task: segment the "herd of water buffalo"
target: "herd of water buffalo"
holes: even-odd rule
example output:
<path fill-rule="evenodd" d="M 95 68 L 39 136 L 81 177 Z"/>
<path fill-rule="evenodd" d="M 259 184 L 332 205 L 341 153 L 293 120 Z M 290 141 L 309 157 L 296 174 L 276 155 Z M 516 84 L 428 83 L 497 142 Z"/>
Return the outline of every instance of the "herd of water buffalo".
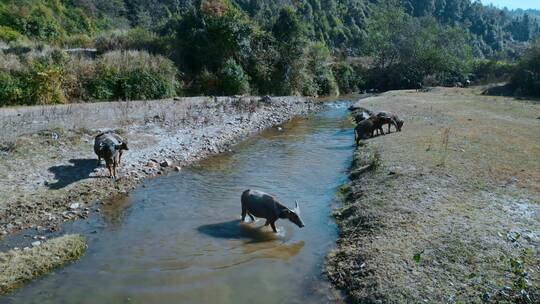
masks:
<path fill-rule="evenodd" d="M 396 114 L 384 111 L 376 113 L 361 107 L 351 106 L 349 109 L 356 123 L 355 132 L 355 139 L 356 145 L 359 145 L 360 140 L 372 137 L 377 134 L 384 135 L 383 126 L 388 125 L 387 133 L 391 133 L 391 126 L 394 126 L 397 132 L 400 132 L 404 122 L 403 120 L 399 118 Z"/>

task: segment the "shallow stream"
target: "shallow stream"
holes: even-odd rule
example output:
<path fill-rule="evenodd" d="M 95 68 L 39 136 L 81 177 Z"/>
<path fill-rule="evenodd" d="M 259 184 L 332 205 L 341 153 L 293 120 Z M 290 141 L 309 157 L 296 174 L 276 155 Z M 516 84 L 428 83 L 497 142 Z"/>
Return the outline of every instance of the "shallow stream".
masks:
<path fill-rule="evenodd" d="M 353 150 L 352 128 L 347 117 L 346 103 L 332 103 L 324 112 L 305 118 L 294 119 L 282 126 L 270 129 L 234 148 L 233 152 L 216 156 L 172 174 L 147 181 L 126 198 L 113 200 L 102 207 L 102 218 L 90 224 L 77 223 L 66 229 L 83 233 L 89 241 L 88 251 L 81 260 L 42 278 L 0 299 L 3 303 L 328 303 L 329 293 L 321 273 L 326 253 L 333 247 L 338 232 L 330 215 L 336 196 L 336 188 L 345 181 Z M 288 221 L 280 220 L 276 223 L 280 233 L 274 234 L 269 227 L 262 227 L 264 220 L 253 223 L 240 223 L 240 195 L 244 189 L 259 189 L 274 195 L 284 204 L 292 208 L 296 198 L 299 202 L 305 227 L 301 229 Z"/>

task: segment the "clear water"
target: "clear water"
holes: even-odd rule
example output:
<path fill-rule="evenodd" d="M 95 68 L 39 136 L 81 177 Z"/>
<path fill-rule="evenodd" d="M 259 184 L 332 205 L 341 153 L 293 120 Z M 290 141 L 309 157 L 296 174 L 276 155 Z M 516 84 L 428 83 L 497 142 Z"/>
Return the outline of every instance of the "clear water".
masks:
<path fill-rule="evenodd" d="M 328 110 L 305 119 L 296 119 L 284 125 L 281 130 L 273 128 L 236 147 L 234 152 L 213 157 L 181 172 L 149 180 L 125 198 L 113 200 L 102 209 L 103 219 L 93 224 L 76 224 L 70 229 L 82 231 L 89 240 L 88 252 L 81 260 L 42 278 L 0 299 L 4 303 L 313 303 L 329 302 L 321 271 L 325 256 L 335 242 L 337 231 L 330 214 L 337 187 L 345 181 L 347 168 L 350 164 L 353 146 L 352 129 L 347 117 L 346 103 L 337 103 L 329 106 Z M 240 223 L 240 194 L 247 188 L 259 189 L 274 195 L 283 203 L 292 208 L 296 199 L 300 201 L 301 215 L 307 227 L 301 229 L 288 221 L 280 220 L 276 223 L 279 231 L 276 236 L 269 227 L 262 227 L 264 220 L 253 223 Z"/>

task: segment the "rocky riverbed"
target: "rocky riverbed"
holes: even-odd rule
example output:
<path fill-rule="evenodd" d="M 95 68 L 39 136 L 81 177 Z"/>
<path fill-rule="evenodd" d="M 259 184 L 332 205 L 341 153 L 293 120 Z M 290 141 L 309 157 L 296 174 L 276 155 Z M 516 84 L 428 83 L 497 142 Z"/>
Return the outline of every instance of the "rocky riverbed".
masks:
<path fill-rule="evenodd" d="M 36 229 L 35 236 L 59 229 L 62 222 L 88 217 L 91 213 L 100 211 L 96 204 L 111 196 L 126 193 L 143 179 L 160 175 L 172 170 L 180 170 L 183 166 L 211 155 L 232 149 L 233 145 L 262 129 L 279 124 L 297 115 L 305 115 L 320 108 L 318 104 L 309 99 L 298 97 L 275 97 L 269 100 L 252 97 L 227 98 L 198 97 L 159 101 L 107 103 L 0 109 L 0 120 L 4 132 L 0 140 L 0 230 L 0 238 L 28 228 Z M 96 166 L 97 160 L 93 150 L 93 137 L 103 130 L 115 130 L 129 139 L 129 150 L 123 156 L 118 180 L 110 179 L 104 165 Z"/>

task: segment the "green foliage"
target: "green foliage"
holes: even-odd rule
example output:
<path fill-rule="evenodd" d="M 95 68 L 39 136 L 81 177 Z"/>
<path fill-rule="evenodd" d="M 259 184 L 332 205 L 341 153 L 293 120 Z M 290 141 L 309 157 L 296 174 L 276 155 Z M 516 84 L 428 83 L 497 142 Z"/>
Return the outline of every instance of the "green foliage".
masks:
<path fill-rule="evenodd" d="M 95 75 L 88 81 L 87 90 L 92 98 L 98 100 L 117 100 L 156 99 L 174 96 L 177 87 L 176 78 L 176 69 L 171 61 L 160 56 L 154 56 L 145 52 L 127 51 L 115 51 L 105 54 L 97 61 Z"/>
<path fill-rule="evenodd" d="M 504 61 L 496 60 L 476 60 L 473 64 L 473 69 L 472 74 L 476 83 L 492 83 L 497 82 L 508 81 L 513 73 L 515 68 L 514 64 L 509 63 Z"/>
<path fill-rule="evenodd" d="M 23 37 L 20 33 L 9 27 L 5 26 L 0 26 L 0 41 L 9 42 L 11 42 L 22 38 Z"/>
<path fill-rule="evenodd" d="M 384 90 L 403 88 L 414 88 L 427 77 L 434 79 L 437 85 L 451 85 L 456 82 L 465 80 L 470 71 L 472 52 L 468 46 L 465 33 L 458 28 L 442 27 L 431 18 L 414 19 L 400 10 L 391 9 L 377 11 L 368 28 L 371 34 L 367 42 L 368 50 L 374 55 L 375 65 L 370 74 L 367 86 Z"/>
<path fill-rule="evenodd" d="M 516 90 L 516 95 L 523 95 L 540 96 L 540 40 L 539 40 L 531 46 L 520 60 L 517 65 L 515 72 L 512 77 L 511 84 Z"/>
<path fill-rule="evenodd" d="M 156 99 L 175 96 L 177 87 L 176 77 L 177 71 L 172 62 L 162 57 L 135 51 L 106 53 L 96 61 L 82 58 L 71 58 L 64 52 L 58 49 L 45 49 L 39 52 L 35 51 L 18 56 L 14 55 L 0 55 L 0 92 L 1 106 L 24 104 L 32 105 L 65 103 L 70 100 L 109 100 Z"/>
<path fill-rule="evenodd" d="M 156 54 L 167 54 L 167 47 L 165 44 L 165 38 L 160 37 L 154 33 L 142 28 L 136 28 L 129 30 L 116 30 L 102 33 L 94 39 L 94 44 L 99 53 L 104 53 L 116 50 L 136 50 L 145 51 Z"/>
<path fill-rule="evenodd" d="M 319 43 L 312 43 L 308 48 L 307 57 L 309 58 L 307 66 L 308 72 L 313 79 L 316 95 L 322 95 L 326 96 L 335 95 L 339 95 L 339 91 L 337 83 L 330 66 L 330 52 L 324 43 L 317 42 Z"/>
<path fill-rule="evenodd" d="M 225 95 L 244 94 L 249 93 L 249 84 L 248 77 L 245 73 L 241 66 L 233 59 L 228 59 L 225 63 L 220 72 L 220 83 L 221 91 L 220 93 Z"/>

